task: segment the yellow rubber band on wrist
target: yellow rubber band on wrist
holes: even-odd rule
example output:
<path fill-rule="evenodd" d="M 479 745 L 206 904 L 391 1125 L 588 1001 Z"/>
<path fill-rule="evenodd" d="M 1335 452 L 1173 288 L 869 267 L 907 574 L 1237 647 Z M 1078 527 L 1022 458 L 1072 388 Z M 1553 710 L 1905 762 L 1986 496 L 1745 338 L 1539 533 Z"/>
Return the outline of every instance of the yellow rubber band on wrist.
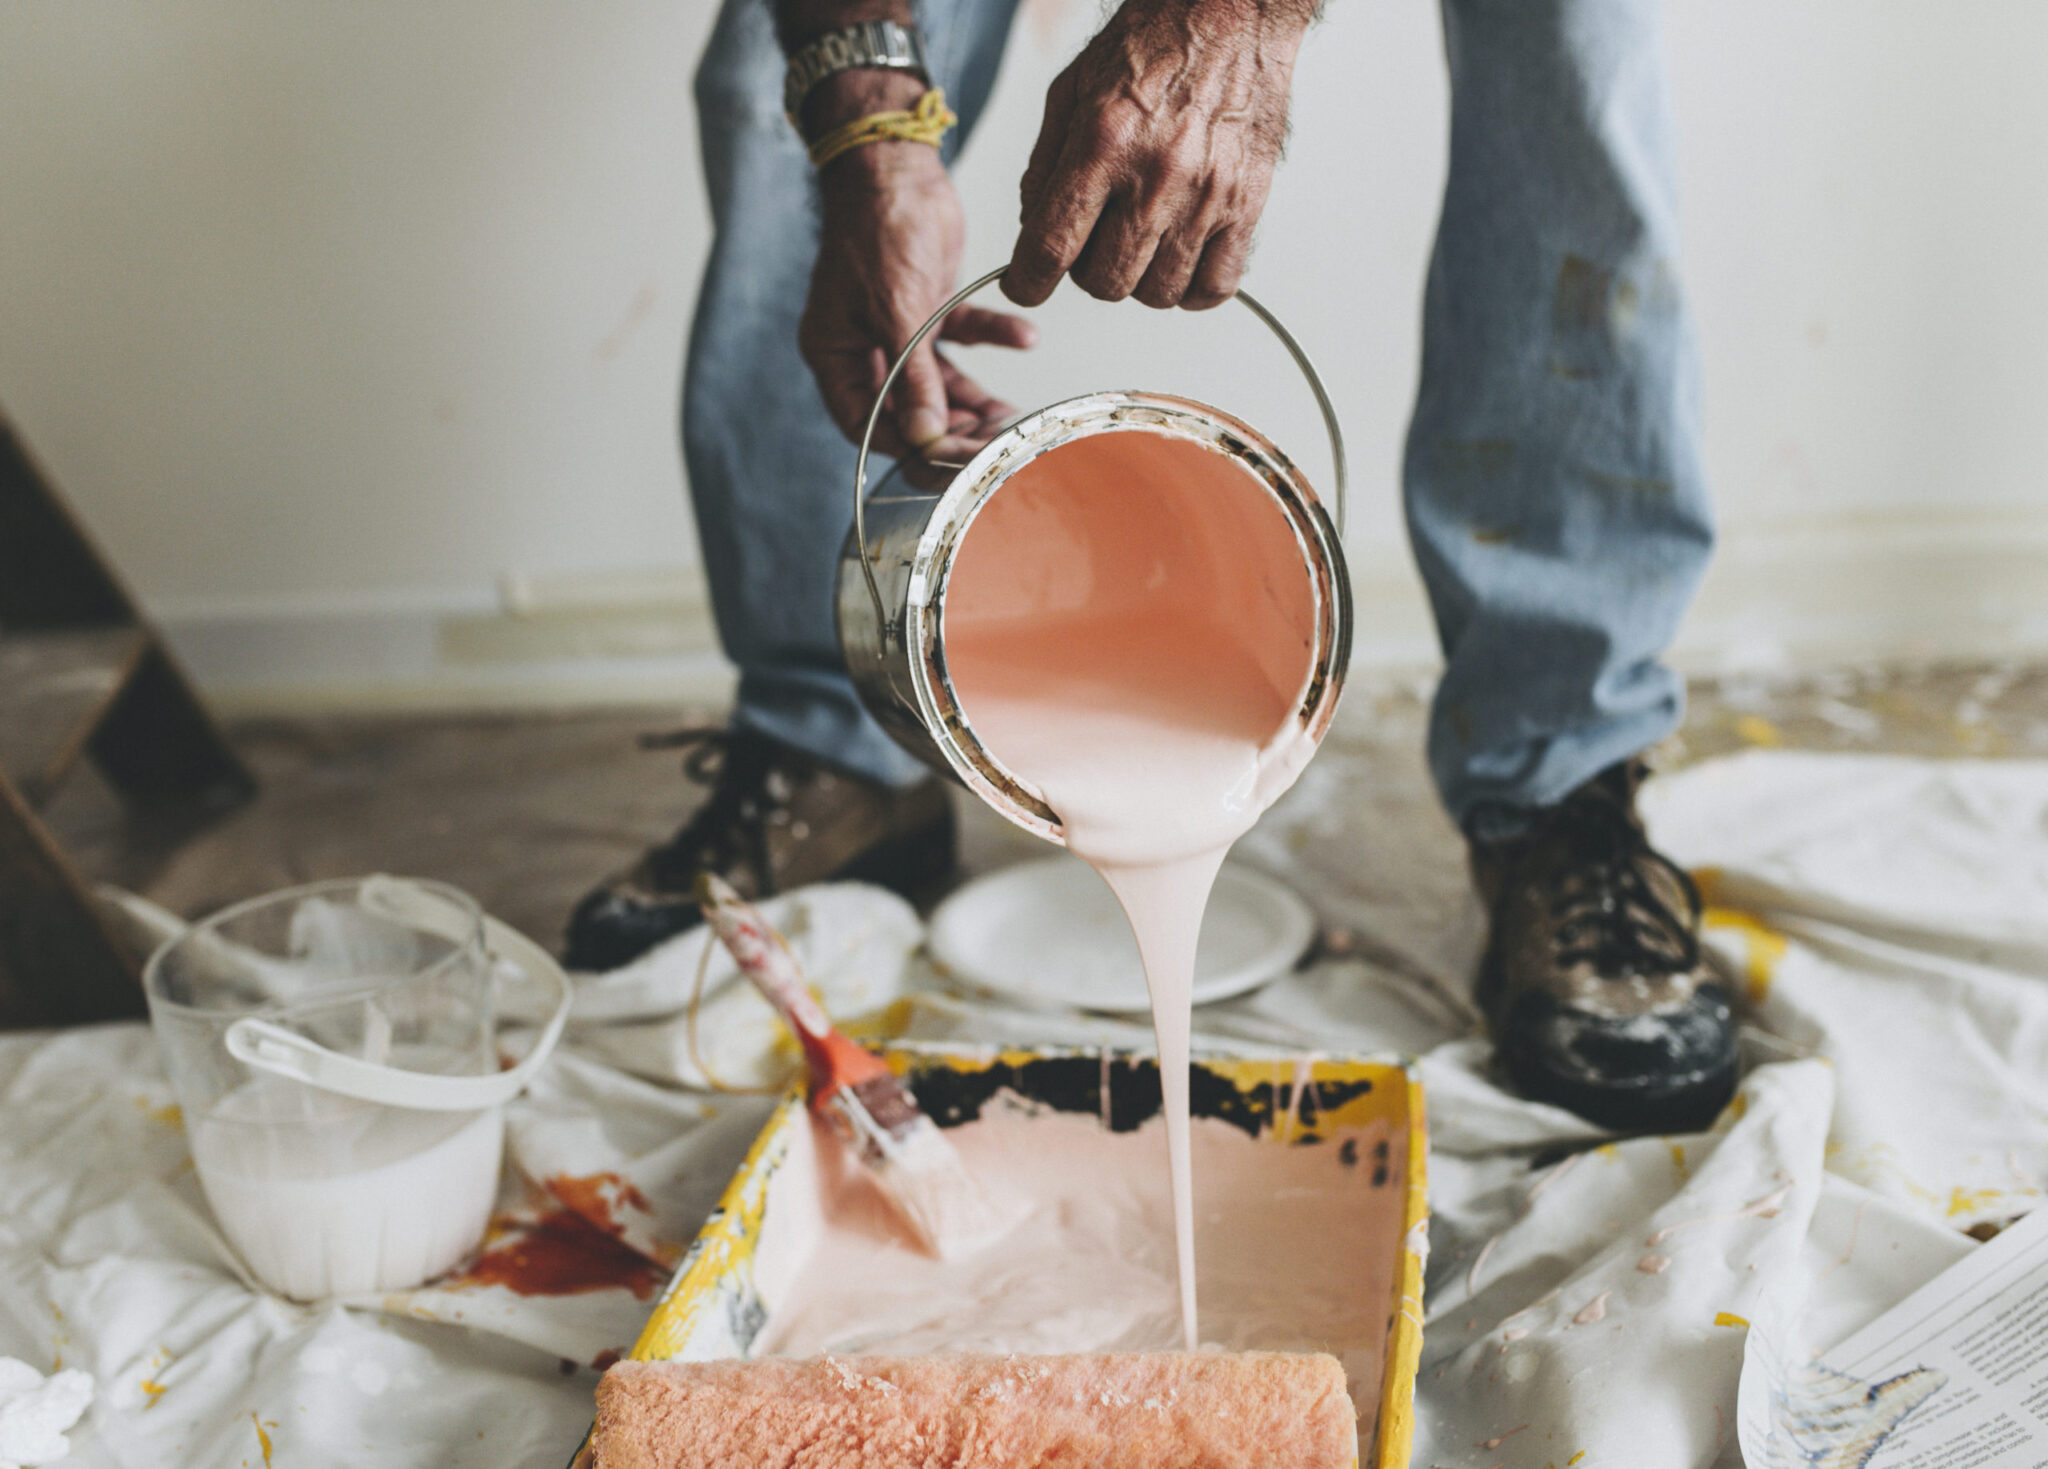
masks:
<path fill-rule="evenodd" d="M 957 123 L 957 116 L 947 107 L 942 89 L 935 87 L 923 94 L 914 110 L 880 112 L 856 119 L 833 130 L 809 145 L 809 154 L 814 167 L 822 167 L 839 156 L 860 146 L 886 140 L 910 141 L 939 146 L 946 132 Z"/>

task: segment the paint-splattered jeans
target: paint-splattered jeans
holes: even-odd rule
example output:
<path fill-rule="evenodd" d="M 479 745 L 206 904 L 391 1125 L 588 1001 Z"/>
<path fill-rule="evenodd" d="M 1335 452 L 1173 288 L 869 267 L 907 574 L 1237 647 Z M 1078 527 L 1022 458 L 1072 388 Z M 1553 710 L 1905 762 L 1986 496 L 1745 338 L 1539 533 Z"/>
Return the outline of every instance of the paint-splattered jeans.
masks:
<path fill-rule="evenodd" d="M 1403 475 L 1410 532 L 1448 660 L 1428 736 L 1431 768 L 1450 814 L 1479 835 L 1506 834 L 1526 808 L 1552 803 L 1594 773 L 1662 739 L 1681 716 L 1683 684 L 1660 660 L 1703 572 L 1713 536 L 1699 460 L 1694 356 L 1677 277 L 1673 154 L 1657 0 L 1443 0 L 1453 99 L 1449 179 L 1427 286 L 1422 377 Z M 899 784 L 923 773 L 862 711 L 842 668 L 831 611 L 837 552 L 848 521 L 852 452 L 827 419 L 794 342 L 817 240 L 808 162 L 779 110 L 782 66 L 765 0 L 727 0 L 696 82 L 717 236 L 689 346 L 683 417 L 686 459 L 721 638 L 742 675 L 735 719 L 857 772 Z M 948 142 L 963 143 L 988 97 L 1016 0 L 924 0 L 920 10 L 935 70 L 963 124 Z"/>

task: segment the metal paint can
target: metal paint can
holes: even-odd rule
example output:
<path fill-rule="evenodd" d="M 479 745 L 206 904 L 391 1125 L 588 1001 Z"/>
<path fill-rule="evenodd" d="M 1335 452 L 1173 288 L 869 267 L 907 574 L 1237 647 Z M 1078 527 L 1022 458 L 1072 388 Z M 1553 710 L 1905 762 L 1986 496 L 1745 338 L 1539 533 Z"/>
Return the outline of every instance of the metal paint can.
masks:
<path fill-rule="evenodd" d="M 1272 314 L 1242 291 L 1235 297 L 1273 331 L 1304 375 L 1323 417 L 1335 463 L 1335 517 L 1299 468 L 1259 431 L 1225 410 L 1182 397 L 1131 390 L 1089 392 L 1030 412 L 1001 431 L 963 465 L 922 463 L 950 476 L 936 490 L 913 487 L 897 472 L 870 497 L 866 471 L 872 438 L 886 399 L 910 355 L 954 308 L 1002 276 L 999 269 L 963 288 L 921 327 L 883 380 L 861 444 L 855 475 L 855 522 L 841 552 L 836 603 L 839 636 L 850 676 L 866 708 L 902 746 L 939 771 L 953 775 L 1009 820 L 1048 840 L 1064 844 L 1058 815 L 983 745 L 961 707 L 947 669 L 943 614 L 954 554 L 977 514 L 1021 468 L 1044 453 L 1093 434 L 1141 431 L 1194 441 L 1240 466 L 1245 493 L 1266 496 L 1291 529 L 1314 606 L 1315 624 L 1307 679 L 1294 717 L 1317 739 L 1333 717 L 1349 659 L 1353 602 L 1341 541 L 1346 476 L 1343 438 L 1324 386 L 1302 347 Z"/>

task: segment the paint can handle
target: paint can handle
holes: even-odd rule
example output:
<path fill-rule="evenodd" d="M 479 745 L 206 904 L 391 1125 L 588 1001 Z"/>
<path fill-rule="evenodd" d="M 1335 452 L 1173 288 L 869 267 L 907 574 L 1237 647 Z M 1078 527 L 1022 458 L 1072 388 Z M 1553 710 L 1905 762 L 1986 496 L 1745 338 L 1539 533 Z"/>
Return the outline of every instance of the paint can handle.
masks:
<path fill-rule="evenodd" d="M 1005 268 L 997 268 L 954 293 L 913 335 L 883 379 L 863 432 L 854 477 L 855 530 L 862 574 L 876 615 L 876 626 L 885 642 L 891 635 L 891 626 L 878 585 L 866 537 L 865 514 L 868 463 L 873 436 L 890 391 L 912 355 L 956 307 L 1001 278 Z M 1271 311 L 1242 289 L 1233 296 L 1273 332 L 1304 376 L 1321 414 L 1330 442 L 1333 459 L 1335 499 L 1334 519 L 1339 538 L 1344 532 L 1347 497 L 1347 460 L 1341 427 L 1323 381 L 1304 348 Z"/>

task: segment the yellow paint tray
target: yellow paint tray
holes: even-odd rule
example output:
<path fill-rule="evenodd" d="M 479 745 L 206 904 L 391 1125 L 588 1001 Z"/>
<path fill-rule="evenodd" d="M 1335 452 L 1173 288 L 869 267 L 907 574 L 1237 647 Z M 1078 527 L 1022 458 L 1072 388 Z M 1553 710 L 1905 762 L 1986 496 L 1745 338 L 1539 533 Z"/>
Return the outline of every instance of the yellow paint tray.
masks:
<path fill-rule="evenodd" d="M 1406 1469 L 1411 1452 L 1414 1380 L 1421 1347 L 1423 1257 L 1426 1252 L 1425 1119 L 1420 1085 L 1404 1063 L 1381 1059 L 1256 1060 L 1198 1054 L 1190 1083 L 1195 1116 L 1219 1118 L 1258 1138 L 1289 1146 L 1346 1145 L 1346 1133 L 1371 1132 L 1383 1141 L 1366 1160 L 1376 1185 L 1398 1190 L 1400 1228 L 1383 1242 L 1398 1257 L 1392 1264 L 1378 1401 L 1358 1403 L 1376 1469 Z M 810 1126 L 799 1088 L 780 1103 L 664 1292 L 631 1354 L 634 1359 L 688 1361 L 746 1357 L 796 1271 L 787 1239 L 771 1217 L 782 1170 L 810 1155 Z M 883 1054 L 942 1128 L 977 1118 L 984 1103 L 1004 1092 L 1038 1108 L 1096 1115 L 1115 1132 L 1129 1131 L 1158 1112 L 1160 1094 L 1156 1062 L 1150 1055 L 1070 1049 L 952 1049 L 901 1043 Z"/>

